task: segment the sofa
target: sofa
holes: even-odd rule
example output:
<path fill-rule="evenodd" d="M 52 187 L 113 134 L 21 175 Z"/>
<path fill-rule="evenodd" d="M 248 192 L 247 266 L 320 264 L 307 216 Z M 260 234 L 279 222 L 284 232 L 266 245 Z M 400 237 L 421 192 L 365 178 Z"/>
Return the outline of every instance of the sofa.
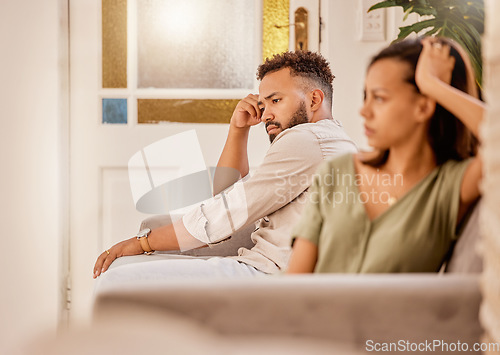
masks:
<path fill-rule="evenodd" d="M 285 354 L 320 353 L 358 354 L 383 350 L 430 351 L 451 354 L 466 343 L 470 351 L 474 343 L 481 341 L 482 330 L 478 317 L 481 299 L 479 276 L 482 265 L 478 254 L 480 206 L 475 206 L 461 229 L 461 235 L 448 260 L 439 273 L 350 275 L 345 274 L 281 275 L 259 277 L 247 279 L 224 279 L 154 280 L 130 283 L 109 281 L 98 283 L 95 290 L 94 321 L 96 325 L 142 324 L 141 330 L 148 334 L 163 334 L 167 346 L 185 346 L 178 351 L 189 353 L 281 353 Z M 228 241 L 212 247 L 193 250 L 176 255 L 160 253 L 119 258 L 110 266 L 117 273 L 123 265 L 174 257 L 209 257 L 213 255 L 235 255 L 240 245 L 251 246 L 249 235 L 254 228 L 249 227 L 232 236 Z M 144 221 L 140 227 L 154 228 L 169 222 L 167 216 L 155 216 Z"/>

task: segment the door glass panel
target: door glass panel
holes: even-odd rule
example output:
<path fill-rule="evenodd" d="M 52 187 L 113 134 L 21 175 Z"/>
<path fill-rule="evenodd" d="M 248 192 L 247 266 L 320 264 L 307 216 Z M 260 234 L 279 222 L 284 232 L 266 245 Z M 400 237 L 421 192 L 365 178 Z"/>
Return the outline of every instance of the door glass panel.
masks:
<path fill-rule="evenodd" d="M 234 98 L 241 96 L 241 91 L 235 94 L 236 90 L 257 91 L 255 73 L 260 58 L 264 59 L 288 49 L 289 23 L 289 0 L 102 0 L 102 89 L 99 96 L 102 101 L 102 123 L 143 124 L 166 122 L 209 123 L 227 123 L 237 102 Z M 115 101 L 115 97 L 128 97 L 128 110 L 126 99 Z M 201 89 L 195 95 L 190 89 Z"/>
<path fill-rule="evenodd" d="M 197 123 L 228 123 L 235 108 L 239 100 L 235 100 L 229 99 L 225 100 L 195 99 L 138 99 L 138 117 L 139 123 L 153 123 L 169 121 L 172 122 Z"/>
<path fill-rule="evenodd" d="M 138 88 L 221 88 L 228 89 L 237 88 L 252 89 L 254 85 L 256 39 L 255 34 L 256 25 L 254 0 L 149 0 L 137 2 L 138 54 Z"/>
<path fill-rule="evenodd" d="M 102 88 L 127 88 L 127 0 L 102 0 Z"/>
<path fill-rule="evenodd" d="M 107 124 L 127 124 L 127 99 L 104 98 L 102 101 L 102 123 Z"/>

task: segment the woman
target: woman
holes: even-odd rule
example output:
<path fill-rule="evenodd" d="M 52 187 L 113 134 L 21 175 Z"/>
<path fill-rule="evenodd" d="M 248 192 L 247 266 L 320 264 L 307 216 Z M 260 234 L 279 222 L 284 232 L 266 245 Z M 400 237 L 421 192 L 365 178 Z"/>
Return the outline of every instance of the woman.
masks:
<path fill-rule="evenodd" d="M 365 100 L 360 112 L 365 120 L 365 132 L 369 144 L 375 152 L 341 156 L 325 163 L 320 167 L 310 190 L 310 198 L 301 220 L 293 232 L 294 245 L 288 273 L 313 272 L 427 272 L 438 271 L 457 235 L 457 228 L 469 208 L 480 196 L 481 161 L 475 156 L 479 126 L 483 115 L 484 105 L 479 99 L 470 63 L 462 49 L 447 40 L 430 37 L 398 42 L 381 51 L 369 65 L 365 82 Z"/>

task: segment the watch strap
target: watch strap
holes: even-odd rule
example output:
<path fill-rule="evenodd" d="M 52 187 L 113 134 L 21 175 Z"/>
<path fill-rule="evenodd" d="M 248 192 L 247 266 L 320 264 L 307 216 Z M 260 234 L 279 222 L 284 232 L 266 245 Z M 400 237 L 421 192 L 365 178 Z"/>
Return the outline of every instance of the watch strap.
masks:
<path fill-rule="evenodd" d="M 136 236 L 139 241 L 140 245 L 143 250 L 143 252 L 149 255 L 151 254 L 155 251 L 150 247 L 149 243 L 148 238 L 152 230 L 148 228 L 144 228 L 146 229 L 141 230 Z"/>
<path fill-rule="evenodd" d="M 143 236 L 145 237 L 140 237 L 138 238 L 140 243 L 141 247 L 146 254 L 150 254 L 154 252 L 150 246 L 148 240 L 147 236 Z"/>

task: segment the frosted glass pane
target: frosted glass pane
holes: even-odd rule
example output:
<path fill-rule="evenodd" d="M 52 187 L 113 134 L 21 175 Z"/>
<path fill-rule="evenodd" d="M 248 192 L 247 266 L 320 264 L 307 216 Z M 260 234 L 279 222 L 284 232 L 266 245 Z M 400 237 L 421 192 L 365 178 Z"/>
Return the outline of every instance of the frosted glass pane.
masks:
<path fill-rule="evenodd" d="M 255 30 L 256 22 L 255 0 L 142 0 L 137 3 L 138 9 L 138 88 L 147 88 L 253 88 L 256 69 L 255 56 L 256 41 Z"/>

